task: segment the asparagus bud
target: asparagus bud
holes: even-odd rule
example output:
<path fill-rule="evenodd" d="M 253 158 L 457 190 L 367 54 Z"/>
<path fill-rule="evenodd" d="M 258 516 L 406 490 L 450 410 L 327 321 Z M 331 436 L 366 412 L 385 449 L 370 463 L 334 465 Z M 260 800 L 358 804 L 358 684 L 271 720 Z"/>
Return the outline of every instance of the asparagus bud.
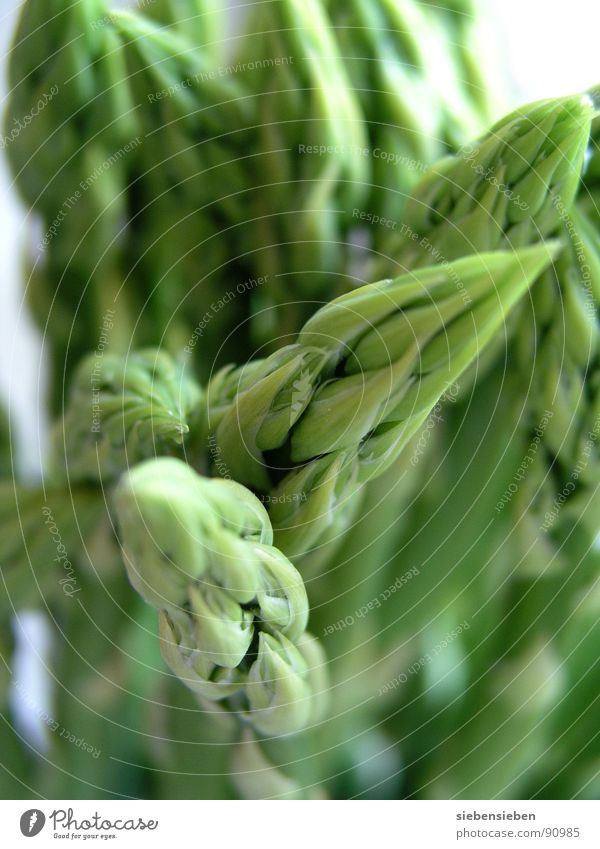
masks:
<path fill-rule="evenodd" d="M 393 246 L 393 255 L 409 268 L 429 264 L 432 259 L 445 262 L 479 251 L 487 251 L 509 246 L 514 248 L 534 243 L 554 232 L 560 223 L 559 199 L 562 208 L 569 209 L 573 202 L 580 180 L 593 117 L 597 108 L 596 97 L 586 94 L 543 101 L 525 106 L 502 119 L 479 141 L 463 147 L 460 152 L 435 164 L 417 186 L 407 204 L 400 237 Z"/>
<path fill-rule="evenodd" d="M 300 332 L 297 343 L 246 369 L 226 370 L 207 389 L 208 418 L 220 459 L 234 478 L 258 490 L 278 486 L 276 502 L 293 502 L 293 528 L 277 524 L 276 531 L 285 533 L 286 554 L 303 554 L 308 541 L 316 542 L 336 510 L 347 508 L 358 484 L 384 471 L 395 459 L 447 390 L 495 336 L 509 313 L 556 252 L 556 245 L 551 243 L 517 251 L 472 256 L 444 267 L 427 268 L 392 280 L 368 285 L 333 301 L 315 314 Z"/>
<path fill-rule="evenodd" d="M 189 589 L 190 608 L 196 628 L 196 643 L 203 646 L 203 651 L 209 661 L 221 667 L 232 668 L 239 666 L 249 650 L 254 634 L 253 622 L 254 618 L 252 611 L 245 610 L 224 590 L 219 587 L 205 587 L 201 584 Z"/>
<path fill-rule="evenodd" d="M 247 691 L 251 720 L 254 726 L 263 733 L 271 735 L 282 735 L 304 727 L 309 723 L 311 712 L 311 691 L 307 678 L 307 666 L 301 654 L 292 643 L 282 636 L 276 637 L 263 633 L 260 637 L 257 661 L 253 663 L 248 676 Z"/>
<path fill-rule="evenodd" d="M 168 457 L 140 463 L 122 478 L 116 490 L 114 499 L 121 529 L 125 561 L 131 582 L 148 603 L 159 609 L 166 605 L 183 606 L 186 602 L 190 585 L 202 578 L 207 581 L 213 580 L 224 589 L 239 603 L 247 603 L 255 597 L 259 578 L 259 548 L 254 544 L 270 538 L 271 530 L 266 512 L 257 499 L 252 500 L 242 486 L 231 482 L 202 478 L 183 462 Z M 233 527 L 229 516 L 220 511 L 225 495 L 239 510 L 238 528 Z"/>
<path fill-rule="evenodd" d="M 299 730 L 321 714 L 325 687 L 318 646 L 305 635 L 309 606 L 302 578 L 288 560 L 271 544 L 272 532 L 267 514 L 261 502 L 236 482 L 201 478 L 189 465 L 170 457 L 142 462 L 123 477 L 116 488 L 114 503 L 121 534 L 124 561 L 132 584 L 148 603 L 160 611 L 161 646 L 164 660 L 178 677 L 200 697 L 216 702 L 236 696 L 227 706 L 247 717 L 264 733 L 289 733 Z"/>
<path fill-rule="evenodd" d="M 63 467 L 70 480 L 111 481 L 130 465 L 153 455 L 178 451 L 190 429 L 190 421 L 201 400 L 201 390 L 166 353 L 156 350 L 143 350 L 132 354 L 126 358 L 115 355 L 89 356 L 79 365 L 75 375 L 68 406 L 62 421 L 55 431 L 53 441 L 54 453 L 53 464 L 58 469 Z"/>

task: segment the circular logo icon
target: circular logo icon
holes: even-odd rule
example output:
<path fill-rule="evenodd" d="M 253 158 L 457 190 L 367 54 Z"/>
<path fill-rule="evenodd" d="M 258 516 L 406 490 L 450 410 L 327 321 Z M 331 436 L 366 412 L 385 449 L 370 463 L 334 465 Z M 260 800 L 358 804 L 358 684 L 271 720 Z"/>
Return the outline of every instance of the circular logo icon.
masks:
<path fill-rule="evenodd" d="M 20 828 L 23 835 L 27 837 L 33 837 L 40 833 L 45 824 L 45 815 L 40 809 L 30 809 L 23 813 L 20 819 Z"/>

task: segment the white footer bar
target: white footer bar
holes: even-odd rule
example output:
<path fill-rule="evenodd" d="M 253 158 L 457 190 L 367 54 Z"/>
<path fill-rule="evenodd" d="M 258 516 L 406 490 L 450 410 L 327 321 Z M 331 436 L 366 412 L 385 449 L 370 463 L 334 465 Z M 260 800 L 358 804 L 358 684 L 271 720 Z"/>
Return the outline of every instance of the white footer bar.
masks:
<path fill-rule="evenodd" d="M 325 846 L 376 849 L 402 847 L 466 847 L 554 847 L 588 849 L 600 847 L 600 803 L 595 801 L 460 801 L 355 801 L 275 802 L 181 801 L 0 801 L 0 847 L 22 846 L 109 845 L 182 849 L 258 846 L 262 849 L 320 849 Z"/>

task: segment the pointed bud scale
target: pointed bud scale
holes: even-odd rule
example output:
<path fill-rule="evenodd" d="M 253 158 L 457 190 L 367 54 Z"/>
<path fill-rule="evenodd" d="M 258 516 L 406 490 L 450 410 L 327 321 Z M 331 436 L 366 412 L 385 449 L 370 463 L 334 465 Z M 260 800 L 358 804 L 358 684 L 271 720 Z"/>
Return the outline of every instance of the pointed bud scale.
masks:
<path fill-rule="evenodd" d="M 261 363 L 262 368 L 252 368 L 253 382 L 247 386 L 245 379 L 246 367 L 228 373 L 225 380 L 219 375 L 215 385 L 209 384 L 207 401 L 210 411 L 210 421 L 217 440 L 220 454 L 234 478 L 244 484 L 252 484 L 261 490 L 269 487 L 268 475 L 263 463 L 261 453 L 266 447 L 275 448 L 283 444 L 290 426 L 299 418 L 310 399 L 313 383 L 324 364 L 324 357 L 319 352 L 290 345 Z M 304 394 L 293 391 L 302 378 L 307 384 L 307 390 Z"/>
<path fill-rule="evenodd" d="M 211 543 L 206 534 L 206 523 L 202 522 L 204 505 L 201 499 L 199 510 L 197 485 L 194 472 L 182 462 L 168 458 L 147 461 L 135 467 L 122 478 L 114 494 L 114 500 L 121 537 L 124 559 L 132 584 L 147 602 L 158 609 L 166 605 L 180 606 L 186 598 L 189 584 L 205 575 Z"/>
<path fill-rule="evenodd" d="M 309 611 L 305 587 L 300 574 L 282 554 L 279 550 L 273 547 L 262 546 L 260 550 L 261 568 L 261 588 L 257 594 L 262 622 L 271 629 L 280 631 L 292 641 L 298 639 L 306 630 Z"/>
<path fill-rule="evenodd" d="M 329 538 L 339 538 L 348 527 L 360 503 L 362 494 L 358 487 L 358 470 L 355 454 L 337 451 L 300 466 L 285 477 L 275 490 L 275 500 L 271 505 L 271 513 L 277 546 L 291 558 L 301 557 L 308 552 L 318 548 Z"/>
<path fill-rule="evenodd" d="M 210 701 L 218 701 L 229 697 L 242 690 L 244 682 L 240 675 L 237 682 L 228 681 L 222 682 L 213 680 L 215 668 L 195 645 L 193 624 L 187 615 L 176 611 L 162 610 L 159 615 L 159 628 L 161 652 L 164 660 L 176 676 L 191 690 L 199 696 Z"/>
<path fill-rule="evenodd" d="M 218 587 L 212 587 L 202 584 L 189 587 L 190 605 L 195 635 L 195 643 L 202 654 L 213 665 L 228 668 L 235 668 L 242 662 L 250 647 L 254 633 L 254 615 L 251 611 L 242 609 L 238 603 L 224 590 Z"/>
<path fill-rule="evenodd" d="M 219 522 L 236 536 L 246 540 L 250 540 L 267 545 L 272 544 L 272 531 L 269 518 L 266 510 L 262 503 L 245 487 L 234 481 L 224 479 L 219 481 L 218 486 L 206 487 L 206 498 Z"/>
<path fill-rule="evenodd" d="M 133 584 L 147 602 L 159 608 L 167 604 L 180 605 L 186 597 L 189 585 L 202 577 L 212 577 L 240 603 L 252 601 L 259 588 L 259 561 L 253 542 L 272 538 L 272 532 L 263 507 L 258 500 L 240 485 L 229 481 L 203 478 L 184 462 L 169 457 L 143 462 L 125 475 L 119 483 L 114 496 L 128 569 Z"/>
<path fill-rule="evenodd" d="M 307 666 L 302 654 L 284 637 L 277 638 L 263 633 L 260 636 L 258 655 L 249 672 L 246 690 L 250 710 L 249 718 L 253 725 L 262 733 L 274 736 L 286 735 L 302 729 L 309 723 L 311 712 L 311 690 L 307 678 Z"/>

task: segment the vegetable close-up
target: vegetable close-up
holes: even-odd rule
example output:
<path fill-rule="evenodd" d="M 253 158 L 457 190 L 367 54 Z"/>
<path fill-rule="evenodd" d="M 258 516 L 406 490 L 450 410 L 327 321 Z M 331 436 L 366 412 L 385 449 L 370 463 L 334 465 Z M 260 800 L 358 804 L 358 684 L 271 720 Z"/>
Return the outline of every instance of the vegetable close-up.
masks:
<path fill-rule="evenodd" d="M 484 3 L 476 0 L 262 0 L 234 7 L 220 0 L 23 0 L 8 54 L 1 151 L 26 221 L 19 300 L 40 341 L 34 392 L 39 439 L 26 445 L 8 397 L 0 413 L 0 652 L 0 799 L 100 800 L 598 800 L 600 787 L 600 86 L 517 102 L 496 58 Z"/>

